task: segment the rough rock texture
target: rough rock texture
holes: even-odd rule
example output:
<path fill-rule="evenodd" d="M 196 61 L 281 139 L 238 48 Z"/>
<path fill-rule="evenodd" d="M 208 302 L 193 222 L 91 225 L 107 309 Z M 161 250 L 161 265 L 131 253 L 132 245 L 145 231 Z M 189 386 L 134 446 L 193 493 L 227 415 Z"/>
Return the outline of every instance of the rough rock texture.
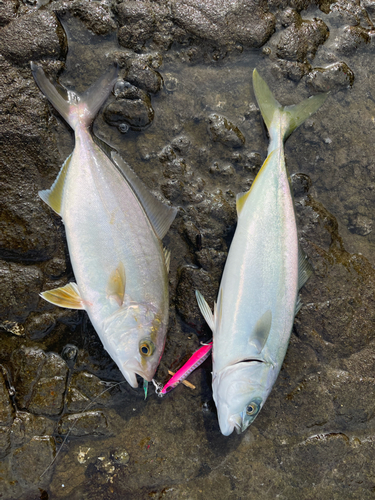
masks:
<path fill-rule="evenodd" d="M 374 85 L 373 28 L 374 2 L 287 0 L 251 2 L 242 0 L 158 1 L 14 1 L 0 2 L 0 206 L 0 363 L 0 495 L 6 500 L 131 498 L 200 499 L 276 498 L 292 500 L 373 499 L 375 484 L 374 414 L 375 334 L 375 244 Z M 170 319 L 165 351 L 155 378 L 161 384 L 169 379 L 168 370 L 176 371 L 211 334 L 197 308 L 194 291 L 198 287 L 212 307 L 236 225 L 235 194 L 249 189 L 267 154 L 268 140 L 252 90 L 251 71 L 256 66 L 282 105 L 291 105 L 316 92 L 331 91 L 323 109 L 292 134 L 286 145 L 286 157 L 294 190 L 301 244 L 316 270 L 302 291 L 302 308 L 297 316 L 283 367 L 271 394 L 255 423 L 243 435 L 221 436 L 211 389 L 211 359 L 188 377 L 195 389 L 180 386 L 163 398 L 157 398 L 150 383 L 146 402 L 142 389 L 131 389 L 101 344 L 84 311 L 60 310 L 38 298 L 40 291 L 64 285 L 73 278 L 61 220 L 38 198 L 37 191 L 49 188 L 74 145 L 70 130 L 42 95 L 31 77 L 29 58 L 41 62 L 49 75 L 69 88 L 84 91 L 111 62 L 118 61 L 121 77 L 105 107 L 122 105 L 111 127 L 100 112 L 93 131 L 120 152 L 155 195 L 180 209 L 177 217 L 163 244 L 171 249 L 170 292 Z M 208 127 L 208 116 L 221 117 L 219 132 L 230 134 L 234 142 L 222 141 Z M 125 104 L 140 104 L 131 124 Z M 63 19 L 69 33 L 66 62 L 67 39 L 54 13 Z M 42 476 L 64 440 L 68 436 L 53 466 Z M 260 52 L 247 50 L 265 44 Z"/>

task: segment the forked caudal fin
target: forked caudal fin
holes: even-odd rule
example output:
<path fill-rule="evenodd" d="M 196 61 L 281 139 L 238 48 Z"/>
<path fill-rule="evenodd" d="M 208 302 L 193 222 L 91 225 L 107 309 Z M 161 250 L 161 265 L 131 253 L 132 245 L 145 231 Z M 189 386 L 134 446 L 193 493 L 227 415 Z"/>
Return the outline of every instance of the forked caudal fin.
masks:
<path fill-rule="evenodd" d="M 66 99 L 60 94 L 56 87 L 47 77 L 41 67 L 31 61 L 31 69 L 35 80 L 39 88 L 55 108 L 74 130 L 79 123 L 85 127 L 89 127 L 94 119 L 100 108 L 108 97 L 116 81 L 118 72 L 118 68 L 114 66 L 108 70 L 81 95 L 70 91 L 67 94 L 68 98 Z"/>
<path fill-rule="evenodd" d="M 277 138 L 281 135 L 282 140 L 285 141 L 293 131 L 305 121 L 309 117 L 319 109 L 325 101 L 328 95 L 327 93 L 322 93 L 311 97 L 298 104 L 289 106 L 282 106 L 274 97 L 266 82 L 260 76 L 256 69 L 253 70 L 253 85 L 255 96 L 259 106 L 261 113 L 270 135 L 270 143 L 269 152 L 276 148 Z"/>

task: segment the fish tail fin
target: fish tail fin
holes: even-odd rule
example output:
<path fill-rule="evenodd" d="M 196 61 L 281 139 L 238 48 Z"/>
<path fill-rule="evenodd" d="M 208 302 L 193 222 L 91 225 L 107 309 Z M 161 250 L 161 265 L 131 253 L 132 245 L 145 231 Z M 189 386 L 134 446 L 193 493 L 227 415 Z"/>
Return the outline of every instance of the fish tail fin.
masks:
<path fill-rule="evenodd" d="M 253 84 L 255 96 L 259 106 L 261 113 L 270 135 L 271 142 L 281 135 L 282 140 L 285 141 L 293 131 L 305 121 L 309 117 L 319 109 L 326 100 L 328 93 L 322 93 L 311 97 L 295 105 L 287 106 L 282 106 L 274 97 L 266 82 L 261 77 L 255 68 L 253 74 Z"/>
<path fill-rule="evenodd" d="M 40 89 L 59 113 L 74 130 L 78 124 L 89 127 L 94 119 L 100 108 L 108 97 L 114 85 L 117 78 L 118 70 L 116 66 L 108 70 L 81 95 L 70 91 L 67 92 L 67 99 L 62 96 L 54 84 L 47 77 L 42 68 L 33 62 L 31 62 L 31 67 L 32 73 L 37 84 Z"/>

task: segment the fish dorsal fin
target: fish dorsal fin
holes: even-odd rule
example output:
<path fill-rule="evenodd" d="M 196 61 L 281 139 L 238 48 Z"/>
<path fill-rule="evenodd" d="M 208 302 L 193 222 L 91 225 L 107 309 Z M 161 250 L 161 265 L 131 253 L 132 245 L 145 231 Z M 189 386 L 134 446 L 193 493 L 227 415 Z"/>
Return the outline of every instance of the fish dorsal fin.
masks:
<path fill-rule="evenodd" d="M 161 239 L 164 237 L 176 216 L 177 212 L 177 208 L 170 207 L 158 200 L 155 196 L 151 194 L 146 186 L 131 168 L 122 158 L 117 152 L 112 152 L 111 156 L 113 161 L 120 171 L 124 176 L 133 190 L 146 213 L 157 235 Z"/>
<path fill-rule="evenodd" d="M 39 195 L 41 199 L 51 207 L 57 214 L 61 215 L 62 199 L 66 176 L 68 171 L 71 159 L 71 155 L 69 155 L 62 166 L 58 175 L 50 189 L 46 190 L 39 191 Z"/>
<path fill-rule="evenodd" d="M 313 269 L 309 261 L 307 256 L 301 247 L 299 245 L 298 250 L 298 289 L 301 289 L 307 281 L 313 272 Z"/>
<path fill-rule="evenodd" d="M 85 309 L 84 302 L 81 297 L 76 283 L 72 282 L 62 287 L 61 287 L 47 291 L 41 293 L 40 296 L 47 301 L 51 303 L 60 307 L 74 309 Z"/>
<path fill-rule="evenodd" d="M 108 281 L 107 290 L 107 294 L 108 298 L 114 299 L 118 304 L 120 308 L 124 301 L 126 281 L 126 277 L 125 270 L 124 266 L 122 262 L 120 262 L 116 269 L 112 272 Z"/>
<path fill-rule="evenodd" d="M 250 189 L 249 191 L 238 193 L 236 197 L 236 202 L 237 216 L 239 217 L 240 214 L 250 193 Z"/>
<path fill-rule="evenodd" d="M 250 337 L 249 342 L 255 346 L 259 355 L 264 347 L 268 339 L 269 334 L 271 329 L 272 319 L 272 314 L 271 310 L 267 310 L 260 318 L 255 325 Z"/>
<path fill-rule="evenodd" d="M 167 272 L 168 273 L 169 273 L 170 267 L 170 262 L 171 254 L 170 250 L 165 247 L 164 246 L 163 250 L 165 261 Z"/>
<path fill-rule="evenodd" d="M 213 314 L 210 307 L 209 306 L 201 293 L 197 290 L 195 292 L 196 298 L 199 308 L 201 312 L 212 332 L 214 332 L 215 323 Z"/>

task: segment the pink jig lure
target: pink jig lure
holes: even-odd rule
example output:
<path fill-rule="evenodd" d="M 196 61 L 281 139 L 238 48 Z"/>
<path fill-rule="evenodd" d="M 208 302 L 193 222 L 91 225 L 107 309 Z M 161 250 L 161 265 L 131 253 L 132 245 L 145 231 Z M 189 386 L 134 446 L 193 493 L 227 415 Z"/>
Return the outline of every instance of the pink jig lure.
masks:
<path fill-rule="evenodd" d="M 209 355 L 212 348 L 212 340 L 210 343 L 202 345 L 189 359 L 172 377 L 165 385 L 161 390 L 159 394 L 164 395 L 175 387 L 184 380 L 198 367 L 206 360 Z"/>

